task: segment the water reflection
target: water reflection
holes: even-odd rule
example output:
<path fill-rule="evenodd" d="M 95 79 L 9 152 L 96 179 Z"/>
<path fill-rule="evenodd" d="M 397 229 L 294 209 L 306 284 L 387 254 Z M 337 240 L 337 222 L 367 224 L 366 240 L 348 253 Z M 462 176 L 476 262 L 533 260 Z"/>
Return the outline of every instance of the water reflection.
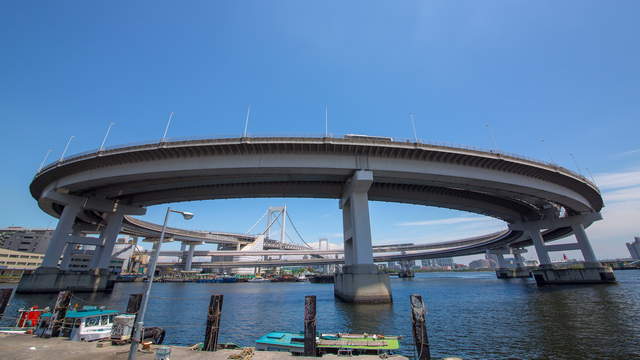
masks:
<path fill-rule="evenodd" d="M 167 330 L 166 341 L 171 344 L 189 345 L 203 340 L 207 307 L 211 294 L 224 294 L 220 341 L 252 346 L 256 338 L 270 331 L 303 331 L 304 296 L 317 295 L 318 332 L 363 332 L 402 335 L 403 354 L 412 355 L 409 295 L 416 293 L 422 295 L 428 307 L 427 322 L 433 357 L 455 356 L 471 359 L 503 359 L 512 358 L 529 359 L 618 358 L 627 359 L 640 358 L 640 271 L 619 271 L 616 275 L 620 283 L 616 285 L 578 286 L 538 288 L 532 280 L 505 281 L 496 279 L 494 273 L 441 273 L 419 274 L 411 280 L 392 279 L 394 303 L 382 305 L 359 305 L 342 303 L 334 298 L 332 284 L 286 283 L 258 283 L 216 284 L 174 283 L 154 284 L 146 322 L 150 326 L 164 326 Z M 143 292 L 143 283 L 121 283 L 109 294 L 75 294 L 72 302 L 102 305 L 121 310 L 125 309 L 129 294 Z M 18 295 L 14 296 L 0 324 L 9 325 L 19 306 L 53 304 L 56 295 Z"/>
<path fill-rule="evenodd" d="M 384 329 L 394 325 L 394 319 L 393 304 L 352 304 L 335 301 L 337 314 L 342 320 L 343 324 L 341 328 L 357 333 L 384 333 Z"/>

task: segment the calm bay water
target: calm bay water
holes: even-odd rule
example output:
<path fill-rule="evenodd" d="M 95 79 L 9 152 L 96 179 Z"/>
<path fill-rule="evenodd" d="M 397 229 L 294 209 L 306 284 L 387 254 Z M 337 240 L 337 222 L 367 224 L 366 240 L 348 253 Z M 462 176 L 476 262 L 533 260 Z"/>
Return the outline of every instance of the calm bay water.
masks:
<path fill-rule="evenodd" d="M 538 288 L 532 280 L 498 280 L 493 273 L 421 273 L 414 279 L 392 279 L 394 303 L 390 305 L 360 305 L 346 304 L 334 299 L 332 284 L 288 283 L 248 283 L 226 284 L 166 283 L 154 284 L 146 324 L 167 329 L 166 344 L 190 345 L 203 340 L 206 315 L 210 294 L 224 294 L 220 341 L 252 346 L 256 338 L 270 331 L 303 331 L 304 295 L 317 295 L 318 332 L 357 332 L 380 333 L 404 336 L 402 354 L 413 355 L 409 306 L 409 295 L 415 293 L 423 295 L 428 307 L 428 328 L 432 354 L 437 357 L 456 356 L 466 359 L 640 359 L 640 271 L 617 271 L 618 285 L 572 286 Z M 129 294 L 142 292 L 143 283 L 118 283 L 111 294 L 76 294 L 72 302 L 103 305 L 124 311 Z M 52 304 L 56 295 L 18 295 L 13 298 L 5 314 L 12 317 L 20 306 Z M 4 319 L 0 323 L 6 325 L 11 321 Z"/>

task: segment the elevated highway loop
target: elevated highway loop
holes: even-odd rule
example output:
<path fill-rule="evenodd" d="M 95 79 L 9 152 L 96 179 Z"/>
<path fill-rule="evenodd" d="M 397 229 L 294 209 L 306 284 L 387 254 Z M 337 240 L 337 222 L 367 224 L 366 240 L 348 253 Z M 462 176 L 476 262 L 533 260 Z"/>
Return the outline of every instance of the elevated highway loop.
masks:
<path fill-rule="evenodd" d="M 101 229 L 103 247 L 108 248 L 120 229 L 119 222 L 126 221 L 123 231 L 140 232 L 140 226 L 123 215 L 144 213 L 144 207 L 166 203 L 195 200 L 258 197 L 338 198 L 343 214 L 345 246 L 345 272 L 351 278 L 375 278 L 369 221 L 368 200 L 386 201 L 442 207 L 472 212 L 497 218 L 509 223 L 509 229 L 496 236 L 491 234 L 475 242 L 454 242 L 442 254 L 468 254 L 534 244 L 543 265 L 551 265 L 544 243 L 576 232 L 579 247 L 588 262 L 594 262 L 595 257 L 583 229 L 598 218 L 603 202 L 597 187 L 582 176 L 560 167 L 499 153 L 424 144 L 398 142 L 374 138 L 289 138 L 248 138 L 214 139 L 167 142 L 124 147 L 79 155 L 46 166 L 33 179 L 29 190 L 44 211 L 61 219 L 42 266 L 55 267 L 72 232 L 90 228 Z M 358 285 L 353 285 L 357 290 L 335 294 L 343 299 L 358 301 Z"/>

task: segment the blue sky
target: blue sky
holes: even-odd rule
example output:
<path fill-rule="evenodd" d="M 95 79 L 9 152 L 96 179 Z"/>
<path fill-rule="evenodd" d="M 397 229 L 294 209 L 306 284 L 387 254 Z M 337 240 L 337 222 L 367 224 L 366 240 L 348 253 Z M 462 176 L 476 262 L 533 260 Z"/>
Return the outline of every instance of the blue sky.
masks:
<path fill-rule="evenodd" d="M 68 137 L 74 135 L 69 154 L 97 148 L 110 121 L 116 123 L 106 144 L 112 145 L 160 139 L 169 112 L 176 112 L 168 137 L 241 135 L 246 107 L 251 104 L 250 135 L 318 135 L 324 132 L 324 105 L 329 107 L 329 131 L 334 134 L 355 133 L 412 138 L 408 112 L 416 113 L 418 137 L 424 141 L 498 149 L 564 165 L 595 176 L 606 194 L 605 220 L 591 228 L 595 250 L 602 257 L 628 256 L 624 243 L 640 232 L 635 223 L 640 215 L 640 149 L 638 138 L 640 110 L 640 50 L 637 39 L 640 2 L 616 1 L 615 6 L 603 1 L 337 1 L 319 2 L 297 1 L 109 1 L 58 1 L 54 2 L 4 1 L 0 4 L 0 131 L 4 175 L 0 179 L 0 194 L 4 201 L 0 225 L 54 226 L 56 221 L 41 212 L 28 192 L 28 184 L 48 149 L 53 149 L 50 160 L 58 158 Z M 245 232 L 270 205 L 287 204 L 299 228 L 308 240 L 328 236 L 339 242 L 341 219 L 336 200 L 248 199 L 182 204 L 199 215 L 184 227 Z M 405 205 L 372 203 L 374 242 L 435 241 L 466 234 L 478 234 L 497 225 L 493 221 L 470 219 L 473 215 L 453 211 Z M 160 221 L 162 208 L 151 208 L 147 219 Z"/>

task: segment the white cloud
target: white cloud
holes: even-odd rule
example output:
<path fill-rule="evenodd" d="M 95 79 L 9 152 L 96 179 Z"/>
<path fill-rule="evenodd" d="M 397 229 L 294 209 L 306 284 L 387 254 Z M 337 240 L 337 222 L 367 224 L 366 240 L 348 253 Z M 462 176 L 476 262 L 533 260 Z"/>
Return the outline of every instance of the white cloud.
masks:
<path fill-rule="evenodd" d="M 629 256 L 625 243 L 631 240 L 640 233 L 640 225 L 638 221 L 640 217 L 640 170 L 633 169 L 624 171 L 598 174 L 595 179 L 598 186 L 604 190 L 602 194 L 605 206 L 602 210 L 603 220 L 594 223 L 587 231 L 596 255 L 601 259 L 609 259 Z"/>
<path fill-rule="evenodd" d="M 328 242 L 329 251 L 330 250 L 339 250 L 343 249 L 343 245 L 341 244 L 337 244 L 332 242 Z M 318 241 L 314 241 L 316 242 L 308 242 L 306 243 L 314 249 L 319 249 L 320 247 L 320 242 Z"/>
<path fill-rule="evenodd" d="M 615 202 L 619 202 L 640 201 L 640 186 L 635 186 L 637 187 L 626 188 L 607 192 L 603 193 L 603 197 L 606 204 L 609 204 Z"/>
<path fill-rule="evenodd" d="M 605 189 L 611 189 L 635 186 L 640 186 L 640 170 L 629 170 L 631 171 L 626 171 L 611 173 L 604 173 L 596 174 L 595 179 L 596 183 L 600 188 Z"/>
<path fill-rule="evenodd" d="M 634 149 L 632 150 L 626 151 L 619 153 L 613 155 L 616 157 L 620 157 L 627 156 L 635 154 L 640 153 L 640 149 Z"/>

